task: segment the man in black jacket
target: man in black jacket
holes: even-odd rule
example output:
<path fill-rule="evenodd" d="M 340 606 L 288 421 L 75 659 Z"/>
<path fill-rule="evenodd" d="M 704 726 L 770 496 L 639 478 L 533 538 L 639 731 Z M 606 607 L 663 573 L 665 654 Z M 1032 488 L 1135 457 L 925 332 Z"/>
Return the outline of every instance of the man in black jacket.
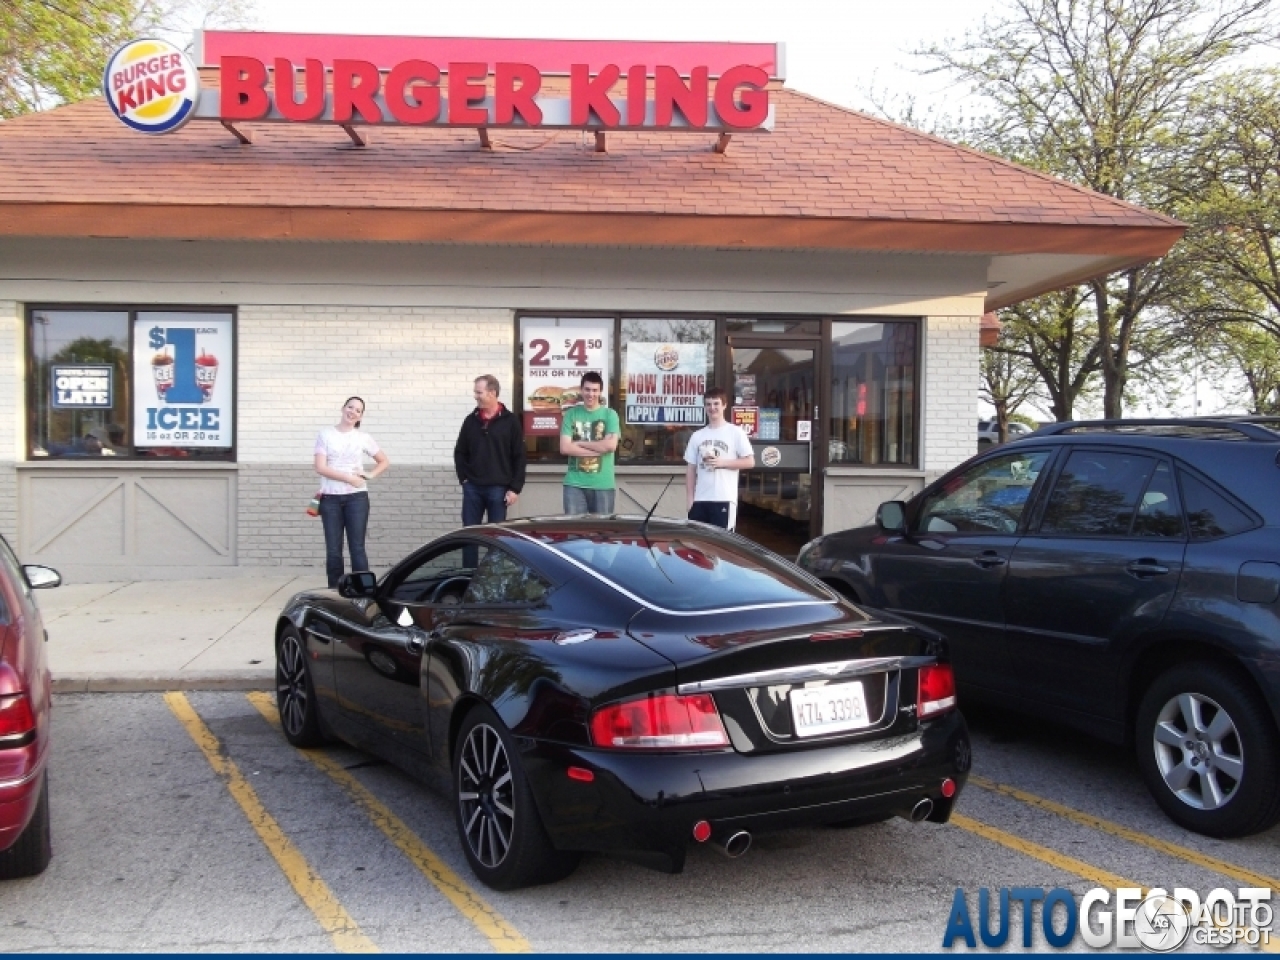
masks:
<path fill-rule="evenodd" d="M 462 521 L 465 526 L 483 523 L 487 511 L 489 522 L 505 521 L 508 507 L 516 503 L 525 481 L 526 454 L 520 418 L 498 401 L 500 382 L 490 374 L 475 379 L 473 392 L 478 407 L 464 420 L 454 451 L 455 470 L 463 489 Z"/>

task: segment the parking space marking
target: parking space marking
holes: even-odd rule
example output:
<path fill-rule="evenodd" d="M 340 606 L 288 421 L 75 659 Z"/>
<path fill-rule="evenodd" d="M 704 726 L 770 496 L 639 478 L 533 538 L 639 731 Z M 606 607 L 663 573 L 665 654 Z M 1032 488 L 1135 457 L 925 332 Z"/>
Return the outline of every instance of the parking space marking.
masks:
<path fill-rule="evenodd" d="M 1011 797 L 1029 805 L 1091 828 L 1185 861 L 1239 881 L 1246 886 L 1280 889 L 1280 880 L 1207 855 L 1187 847 L 1153 837 L 1132 829 L 1005 784 L 972 774 L 967 783 L 988 791 Z"/>
<path fill-rule="evenodd" d="M 442 860 L 399 818 L 349 772 L 327 755 L 313 750 L 298 751 L 338 784 L 364 811 L 369 818 L 387 837 L 452 904 L 467 919 L 485 936 L 498 952 L 509 953 L 531 952 L 532 947 L 520 933 Z M 279 721 L 274 697 L 268 693 L 259 691 L 246 694 L 247 698 L 269 723 L 279 730 Z"/>
<path fill-rule="evenodd" d="M 297 894 L 314 915 L 340 952 L 359 953 L 379 952 L 377 946 L 362 933 L 355 921 L 266 809 L 252 787 L 236 765 L 226 754 L 221 744 L 197 714 L 182 692 L 170 692 L 163 695 L 167 705 L 186 730 L 237 803 Z"/>
<path fill-rule="evenodd" d="M 964 815 L 953 812 L 948 823 L 1079 877 L 1096 885 L 1113 888 L 1122 887 L 1137 887 L 1141 885 L 1113 873 L 976 820 Z"/>

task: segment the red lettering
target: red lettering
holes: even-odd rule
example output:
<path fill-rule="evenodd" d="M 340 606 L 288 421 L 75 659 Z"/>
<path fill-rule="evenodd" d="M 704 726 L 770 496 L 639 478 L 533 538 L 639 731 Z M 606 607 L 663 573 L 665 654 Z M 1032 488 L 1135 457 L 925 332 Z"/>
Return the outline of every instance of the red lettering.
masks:
<path fill-rule="evenodd" d="M 177 93 L 183 92 L 186 87 L 186 73 L 180 66 L 167 75 L 166 82 L 170 91 Z"/>
<path fill-rule="evenodd" d="M 129 110 L 136 109 L 138 105 L 134 95 L 134 89 L 131 85 L 117 92 L 118 113 L 123 114 Z"/>
<path fill-rule="evenodd" d="M 395 119 L 400 123 L 411 124 L 433 123 L 438 119 L 440 110 L 439 69 L 435 64 L 424 60 L 411 59 L 397 64 L 388 75 L 384 92 L 388 107 Z"/>
<path fill-rule="evenodd" d="M 143 102 L 149 102 L 158 97 L 166 96 L 167 92 L 163 77 L 153 77 L 149 76 L 144 80 L 145 88 L 145 95 L 141 98 Z"/>
<path fill-rule="evenodd" d="M 722 123 L 730 129 L 741 130 L 757 128 L 767 120 L 769 107 L 767 87 L 768 75 L 764 69 L 747 65 L 730 67 L 717 81 L 714 96 L 715 109 Z M 738 89 L 742 90 L 740 98 L 736 96 Z"/>
<path fill-rule="evenodd" d="M 270 108 L 270 100 L 264 88 L 267 81 L 267 71 L 263 63 L 255 58 L 238 56 L 227 56 L 222 58 L 220 72 L 220 119 L 231 121 L 257 120 L 265 116 Z"/>
<path fill-rule="evenodd" d="M 323 63 L 316 59 L 306 59 L 303 69 L 303 83 L 304 93 L 302 102 L 296 101 L 297 79 L 294 65 L 287 59 L 277 57 L 274 61 L 274 80 L 275 104 L 282 116 L 291 121 L 302 122 L 316 120 L 322 116 L 325 106 L 325 69 Z"/>
<path fill-rule="evenodd" d="M 517 112 L 530 127 L 540 126 L 543 113 L 534 100 L 541 86 L 541 76 L 536 68 L 528 64 L 498 62 L 495 69 L 495 122 L 499 124 L 510 124 Z M 521 84 L 518 88 L 514 85 L 517 81 Z"/>
<path fill-rule="evenodd" d="M 379 90 L 380 74 L 376 65 L 367 61 L 336 59 L 333 64 L 333 109 L 334 121 L 338 123 L 350 123 L 357 112 L 366 123 L 381 123 L 382 113 L 374 99 Z"/>
<path fill-rule="evenodd" d="M 488 65 L 484 63 L 468 62 L 461 62 L 448 64 L 448 114 L 450 123 L 484 126 L 489 122 L 488 110 L 482 106 L 476 107 L 471 104 L 483 99 L 486 93 L 484 81 L 488 74 Z"/>
<path fill-rule="evenodd" d="M 626 122 L 628 126 L 637 127 L 643 126 L 646 111 L 647 79 L 647 71 L 644 65 L 632 65 L 627 72 L 627 102 Z"/>
<path fill-rule="evenodd" d="M 693 67 L 687 87 L 677 70 L 668 66 L 657 66 L 655 74 L 655 124 L 660 127 L 672 126 L 674 108 L 678 108 L 688 126 L 695 128 L 705 127 L 707 117 L 708 71 L 706 67 Z"/>
<path fill-rule="evenodd" d="M 590 114 L 594 112 L 600 123 L 607 128 L 618 127 L 620 120 L 619 109 L 608 99 L 608 94 L 621 75 L 617 65 L 609 64 L 594 78 L 590 77 L 588 64 L 572 64 L 571 69 L 571 125 L 584 126 L 590 122 Z"/>

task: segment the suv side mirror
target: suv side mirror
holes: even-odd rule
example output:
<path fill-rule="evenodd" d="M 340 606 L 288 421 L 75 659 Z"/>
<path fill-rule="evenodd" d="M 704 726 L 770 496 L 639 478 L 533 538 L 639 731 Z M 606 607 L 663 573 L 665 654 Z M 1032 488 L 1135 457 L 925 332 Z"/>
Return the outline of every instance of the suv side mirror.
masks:
<path fill-rule="evenodd" d="M 337 589 L 340 596 L 347 598 L 354 598 L 371 597 L 375 594 L 377 582 L 375 574 L 370 571 L 359 571 L 343 575 L 339 580 Z"/>
<path fill-rule="evenodd" d="M 903 535 L 907 534 L 905 503 L 901 501 L 887 501 L 878 507 L 876 515 L 876 524 L 887 533 Z"/>
<path fill-rule="evenodd" d="M 53 588 L 61 585 L 62 579 L 57 570 L 41 565 L 24 565 L 22 569 L 29 586 L 33 589 Z"/>

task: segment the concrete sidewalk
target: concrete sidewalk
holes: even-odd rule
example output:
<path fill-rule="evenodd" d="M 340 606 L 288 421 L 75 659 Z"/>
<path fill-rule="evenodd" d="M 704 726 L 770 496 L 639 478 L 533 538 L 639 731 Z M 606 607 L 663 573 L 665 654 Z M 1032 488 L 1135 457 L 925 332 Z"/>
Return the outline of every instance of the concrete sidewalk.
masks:
<path fill-rule="evenodd" d="M 186 689 L 272 689 L 274 675 L 273 628 L 282 605 L 296 592 L 325 586 L 323 569 L 264 569 L 261 575 L 245 578 L 76 584 L 35 593 L 49 634 L 48 654 L 55 692 L 105 692 Z"/>

